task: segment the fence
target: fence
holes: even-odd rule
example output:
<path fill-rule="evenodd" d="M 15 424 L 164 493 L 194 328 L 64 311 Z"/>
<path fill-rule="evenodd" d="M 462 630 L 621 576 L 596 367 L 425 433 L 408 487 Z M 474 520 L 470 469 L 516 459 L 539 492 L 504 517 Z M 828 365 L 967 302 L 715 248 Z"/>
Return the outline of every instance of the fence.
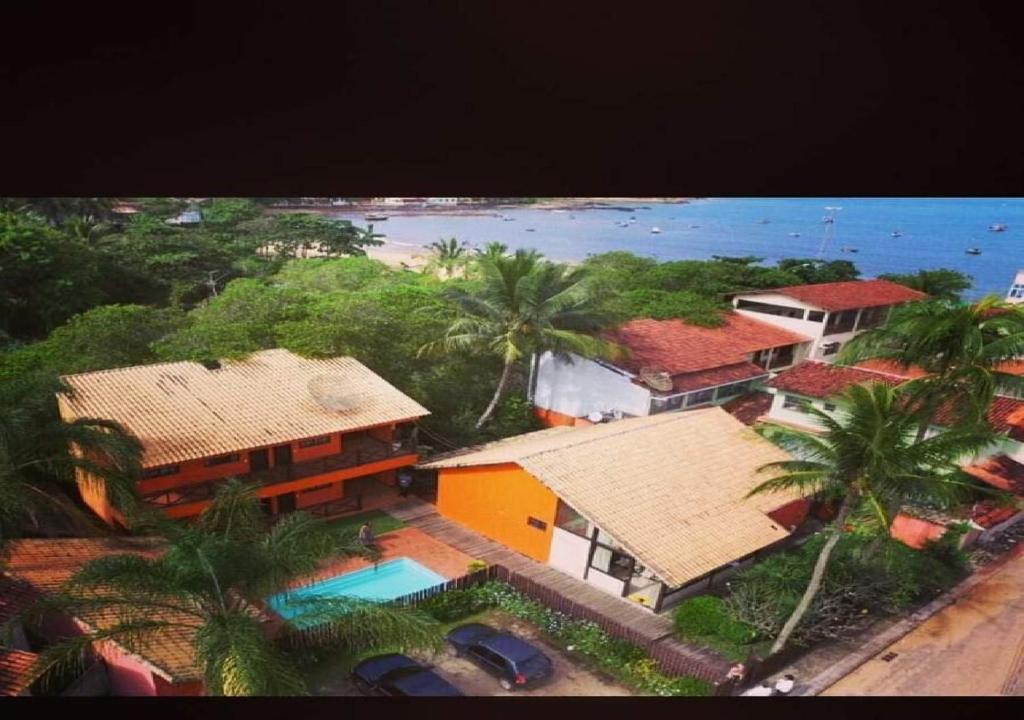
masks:
<path fill-rule="evenodd" d="M 460 590 L 495 579 L 497 571 L 500 566 L 490 566 L 477 571 L 419 591 L 396 598 L 390 602 L 398 605 L 409 606 L 414 606 L 430 598 L 452 590 Z"/>

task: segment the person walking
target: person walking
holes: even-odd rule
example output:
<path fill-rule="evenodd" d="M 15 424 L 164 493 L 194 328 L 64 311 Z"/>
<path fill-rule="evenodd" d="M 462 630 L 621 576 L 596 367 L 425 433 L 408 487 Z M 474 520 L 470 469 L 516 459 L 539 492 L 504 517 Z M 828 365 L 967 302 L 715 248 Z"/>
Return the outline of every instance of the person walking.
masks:
<path fill-rule="evenodd" d="M 360 544 L 368 548 L 372 548 L 376 543 L 375 536 L 369 523 L 363 523 L 359 529 L 358 538 Z"/>
<path fill-rule="evenodd" d="M 787 695 L 793 690 L 795 683 L 795 677 L 791 674 L 786 674 L 776 682 L 775 687 L 776 692 L 781 695 Z"/>
<path fill-rule="evenodd" d="M 403 497 L 407 497 L 409 493 L 413 480 L 412 474 L 407 471 L 400 471 L 398 475 L 399 494 Z"/>

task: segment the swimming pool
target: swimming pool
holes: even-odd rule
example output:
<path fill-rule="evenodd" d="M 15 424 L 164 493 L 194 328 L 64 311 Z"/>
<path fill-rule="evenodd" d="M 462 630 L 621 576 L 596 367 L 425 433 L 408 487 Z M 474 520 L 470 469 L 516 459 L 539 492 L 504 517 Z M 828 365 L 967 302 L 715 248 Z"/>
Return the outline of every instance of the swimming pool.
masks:
<path fill-rule="evenodd" d="M 277 594 L 267 598 L 267 605 L 286 620 L 309 610 L 291 606 L 289 600 L 308 600 L 317 597 L 337 598 L 346 596 L 379 601 L 389 600 L 413 593 L 444 583 L 447 579 L 409 558 L 402 557 L 357 571 L 333 577 L 308 586 Z"/>

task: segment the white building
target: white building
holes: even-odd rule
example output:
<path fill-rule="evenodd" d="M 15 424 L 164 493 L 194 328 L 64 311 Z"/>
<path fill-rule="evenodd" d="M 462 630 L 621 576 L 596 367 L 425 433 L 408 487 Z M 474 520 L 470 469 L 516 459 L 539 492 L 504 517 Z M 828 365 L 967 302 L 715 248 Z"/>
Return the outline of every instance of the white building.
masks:
<path fill-rule="evenodd" d="M 459 199 L 458 197 L 431 197 L 426 199 L 426 204 L 433 205 L 454 206 L 458 205 Z"/>
<path fill-rule="evenodd" d="M 1024 269 L 1018 271 L 1006 297 L 1006 302 L 1017 304 L 1024 303 Z"/>
<path fill-rule="evenodd" d="M 872 328 L 884 323 L 893 307 L 900 304 L 925 299 L 926 294 L 886 280 L 861 280 L 796 286 L 735 294 L 732 304 L 738 313 L 810 337 L 812 342 L 808 358 L 816 360 L 831 361 L 845 343 L 861 331 Z"/>
<path fill-rule="evenodd" d="M 712 328 L 700 327 L 677 319 L 667 320 L 639 319 L 625 324 L 604 336 L 624 349 L 623 358 L 611 361 L 588 360 L 577 356 L 565 360 L 547 352 L 536 362 L 530 396 L 539 416 L 548 424 L 576 424 L 576 419 L 609 415 L 643 416 L 666 411 L 721 403 L 748 392 L 755 382 L 769 377 L 770 373 L 789 367 L 805 358 L 812 342 L 809 336 L 736 313 L 725 313 L 723 326 Z"/>

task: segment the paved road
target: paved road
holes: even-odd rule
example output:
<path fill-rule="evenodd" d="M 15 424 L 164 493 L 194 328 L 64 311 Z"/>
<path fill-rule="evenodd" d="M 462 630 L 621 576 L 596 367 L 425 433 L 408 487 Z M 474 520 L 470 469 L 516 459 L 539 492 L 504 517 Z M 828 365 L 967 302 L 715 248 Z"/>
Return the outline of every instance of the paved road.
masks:
<path fill-rule="evenodd" d="M 1009 695 L 1024 696 L 1024 554 L 1019 554 L 957 602 L 943 610 L 828 689 L 821 695 L 842 696 L 936 696 Z"/>

